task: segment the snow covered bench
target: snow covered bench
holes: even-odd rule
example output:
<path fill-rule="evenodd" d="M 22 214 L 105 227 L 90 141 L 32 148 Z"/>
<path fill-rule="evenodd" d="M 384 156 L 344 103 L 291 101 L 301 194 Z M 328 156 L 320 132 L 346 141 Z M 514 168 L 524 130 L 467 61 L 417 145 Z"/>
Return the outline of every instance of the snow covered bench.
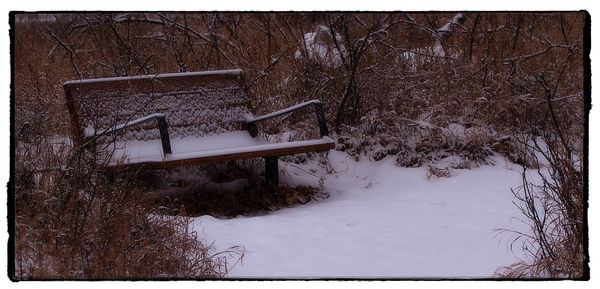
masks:
<path fill-rule="evenodd" d="M 108 153 L 104 163 L 110 166 L 137 166 L 153 169 L 173 168 L 178 166 L 261 157 L 265 159 L 267 182 L 278 184 L 277 156 L 324 151 L 334 148 L 334 142 L 329 138 L 321 103 L 315 100 L 302 103 L 283 110 L 256 117 L 250 113 L 250 102 L 243 86 L 243 74 L 241 70 L 215 71 L 165 74 L 67 81 L 64 85 L 68 108 L 71 118 L 75 143 L 81 145 L 94 143 L 94 147 L 102 146 L 98 151 Z M 312 106 L 316 114 L 321 138 L 313 140 L 278 143 L 270 143 L 258 137 L 257 122 L 291 113 Z"/>

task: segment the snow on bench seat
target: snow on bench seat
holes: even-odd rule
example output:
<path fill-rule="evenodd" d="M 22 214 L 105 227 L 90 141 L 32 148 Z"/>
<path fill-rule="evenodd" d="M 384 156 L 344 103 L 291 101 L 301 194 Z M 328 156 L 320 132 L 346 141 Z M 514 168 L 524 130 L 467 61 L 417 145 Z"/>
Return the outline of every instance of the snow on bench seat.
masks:
<path fill-rule="evenodd" d="M 318 151 L 327 151 L 336 145 L 330 137 L 324 137 L 320 139 L 279 143 L 270 143 L 261 138 L 252 138 L 247 131 L 233 131 L 226 133 L 202 137 L 193 137 L 175 138 L 171 140 L 172 154 L 163 154 L 160 140 L 116 142 L 113 146 L 109 147 L 109 151 L 114 150 L 109 166 L 121 166 L 142 165 L 153 168 L 166 168 L 173 167 L 188 163 L 197 163 L 252 158 L 258 155 L 262 157 L 269 156 L 277 156 Z"/>

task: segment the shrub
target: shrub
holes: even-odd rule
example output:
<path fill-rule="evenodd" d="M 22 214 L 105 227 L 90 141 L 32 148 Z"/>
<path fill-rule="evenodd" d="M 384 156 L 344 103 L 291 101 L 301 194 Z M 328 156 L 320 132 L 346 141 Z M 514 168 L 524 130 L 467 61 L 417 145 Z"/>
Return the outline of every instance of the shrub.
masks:
<path fill-rule="evenodd" d="M 244 249 L 236 248 L 220 253 L 202 243 L 196 234 L 189 231 L 191 219 L 184 217 L 168 217 L 160 214 L 145 201 L 145 184 L 136 181 L 135 173 L 109 173 L 96 167 L 96 161 L 90 153 L 57 151 L 43 138 L 38 138 L 38 142 L 26 144 L 29 150 L 18 149 L 16 154 L 15 193 L 15 279 L 127 279 L 150 278 L 216 278 L 225 276 L 229 267 L 226 256 L 231 253 L 241 257 Z"/>

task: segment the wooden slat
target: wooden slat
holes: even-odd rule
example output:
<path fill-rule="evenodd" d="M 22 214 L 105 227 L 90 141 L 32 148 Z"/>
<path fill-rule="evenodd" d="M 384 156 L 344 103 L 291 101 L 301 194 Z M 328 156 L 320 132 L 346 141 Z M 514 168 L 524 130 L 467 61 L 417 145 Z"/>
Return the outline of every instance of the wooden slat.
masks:
<path fill-rule="evenodd" d="M 144 93 L 167 93 L 171 91 L 179 91 L 183 88 L 198 87 L 206 86 L 214 82 L 231 82 L 236 84 L 240 82 L 241 75 L 237 74 L 206 74 L 202 75 L 186 74 L 182 73 L 181 75 L 174 74 L 151 76 L 152 75 L 129 78 L 123 77 L 118 77 L 95 80 L 70 81 L 63 86 L 72 90 L 73 95 L 83 95 L 97 93 L 102 94 L 115 91 L 127 92 L 127 94 Z"/>
<path fill-rule="evenodd" d="M 176 160 L 157 162 L 149 162 L 129 164 L 119 164 L 112 167 L 112 168 L 117 169 L 131 168 L 140 169 L 166 169 L 189 165 L 193 165 L 225 161 L 246 159 L 264 157 L 269 157 L 289 155 L 312 152 L 318 152 L 327 151 L 335 148 L 335 143 L 331 142 L 332 143 L 325 143 L 310 145 L 296 147 L 282 148 L 277 148 L 273 149 L 239 153 L 202 157 L 192 158 L 180 160 Z"/>

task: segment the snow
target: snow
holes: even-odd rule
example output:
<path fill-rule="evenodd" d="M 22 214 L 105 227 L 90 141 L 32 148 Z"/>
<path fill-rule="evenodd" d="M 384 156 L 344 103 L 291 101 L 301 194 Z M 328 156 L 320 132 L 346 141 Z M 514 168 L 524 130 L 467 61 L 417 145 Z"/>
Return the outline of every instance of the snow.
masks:
<path fill-rule="evenodd" d="M 335 33 L 335 41 L 339 44 L 339 49 L 335 46 L 331 31 L 328 27 L 319 24 L 314 32 L 306 33 L 304 36 L 304 43 L 310 60 L 317 60 L 334 67 L 339 67 L 342 63 L 342 59 L 341 55 L 346 52 L 342 43 L 343 39 L 338 33 Z M 297 50 L 295 53 L 295 58 L 299 60 L 302 56 L 301 50 Z"/>
<path fill-rule="evenodd" d="M 171 144 L 172 154 L 163 155 L 161 140 L 141 141 L 137 140 L 124 142 L 116 142 L 108 146 L 105 150 L 113 154 L 109 164 L 114 165 L 120 163 L 126 163 L 130 164 L 137 163 L 171 161 L 234 154 L 249 152 L 300 147 L 314 145 L 334 143 L 334 141 L 328 137 L 324 137 L 320 139 L 312 140 L 278 143 L 270 143 L 260 138 L 254 138 L 246 131 L 234 131 L 226 133 L 202 137 L 189 136 L 189 137 L 171 139 Z"/>
<path fill-rule="evenodd" d="M 442 33 L 442 34 L 451 32 L 452 29 L 454 25 L 456 25 L 460 23 L 464 17 L 464 14 L 460 13 L 457 13 L 453 18 L 452 20 L 451 20 L 441 28 L 437 30 L 439 31 L 438 32 Z"/>
<path fill-rule="evenodd" d="M 458 123 L 449 123 L 446 129 L 445 127 L 443 130 L 446 135 L 449 135 L 457 138 L 464 139 L 467 129 L 462 125 Z"/>
<path fill-rule="evenodd" d="M 191 227 L 208 243 L 214 243 L 217 251 L 240 245 L 245 247 L 246 252 L 241 264 L 237 264 L 230 272 L 229 278 L 317 278 L 322 277 L 381 278 L 490 278 L 498 268 L 518 261 L 507 248 L 511 235 L 498 235 L 496 229 L 524 230 L 523 224 L 511 217 L 519 217 L 518 209 L 512 203 L 513 197 L 509 189 L 520 185 L 520 169 L 498 157 L 494 158 L 496 166 L 484 166 L 471 170 L 456 170 L 453 177 L 427 179 L 425 168 L 407 168 L 397 167 L 393 158 L 387 158 L 378 162 L 361 161 L 355 162 L 343 152 L 329 152 L 328 159 L 336 172 L 328 175 L 315 161 L 302 165 L 279 163 L 284 172 L 280 180 L 291 185 L 318 185 L 320 178 L 331 197 L 324 200 L 281 210 L 263 216 L 243 217 L 222 220 L 207 216 L 197 217 Z"/>
<path fill-rule="evenodd" d="M 407 51 L 400 54 L 402 59 L 407 63 L 411 72 L 416 72 L 418 66 L 428 64 L 433 58 L 450 58 L 457 59 L 459 55 L 455 51 L 448 53 L 445 51 L 439 37 L 436 37 L 434 44 L 432 46 L 420 47 L 413 50 Z M 460 24 L 465 17 L 463 13 L 458 13 L 446 24 L 437 30 L 440 35 L 438 36 L 444 36 L 449 34 L 455 26 Z"/>

